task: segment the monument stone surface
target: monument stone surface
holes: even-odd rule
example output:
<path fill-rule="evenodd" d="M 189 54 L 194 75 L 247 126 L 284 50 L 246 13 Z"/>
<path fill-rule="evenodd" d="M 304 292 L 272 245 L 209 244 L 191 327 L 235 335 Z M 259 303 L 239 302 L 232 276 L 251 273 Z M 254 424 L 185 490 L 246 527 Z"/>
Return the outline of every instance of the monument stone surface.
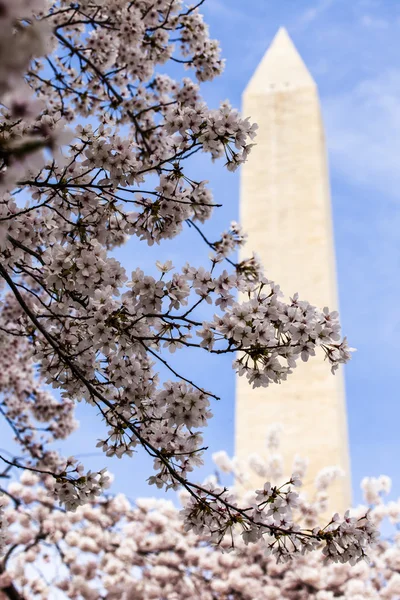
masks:
<path fill-rule="evenodd" d="M 332 311 L 338 307 L 329 181 L 324 134 L 317 87 L 285 29 L 281 28 L 252 77 L 243 95 L 243 114 L 259 124 L 256 142 L 248 161 L 242 168 L 241 185 L 240 221 L 248 235 L 248 242 L 243 252 L 243 258 L 253 249 L 264 264 L 266 276 L 279 284 L 287 299 L 297 291 L 301 298 L 321 308 L 328 306 Z M 308 363 L 301 363 L 288 380 L 280 385 L 272 384 L 267 388 L 252 389 L 244 378 L 237 378 L 236 419 L 236 455 L 244 460 L 250 453 L 266 454 L 265 439 L 268 426 L 277 422 L 283 426 L 282 444 L 286 473 L 290 474 L 294 456 L 298 454 L 310 460 L 305 490 L 312 490 L 312 483 L 321 468 L 333 465 L 341 467 L 347 474 L 331 487 L 329 510 L 343 511 L 351 505 L 349 453 L 343 375 L 341 371 L 333 376 L 321 350 L 319 357 L 311 357 Z M 251 484 L 257 486 L 263 483 L 255 475 Z"/>

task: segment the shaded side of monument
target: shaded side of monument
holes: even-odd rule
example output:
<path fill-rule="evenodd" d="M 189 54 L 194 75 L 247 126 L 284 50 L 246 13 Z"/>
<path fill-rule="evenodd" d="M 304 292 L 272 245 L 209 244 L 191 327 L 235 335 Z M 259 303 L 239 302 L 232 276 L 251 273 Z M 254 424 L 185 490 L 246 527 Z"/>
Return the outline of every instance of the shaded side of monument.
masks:
<path fill-rule="evenodd" d="M 255 146 L 242 170 L 241 183 L 240 221 L 249 238 L 242 255 L 242 259 L 254 251 L 262 261 L 266 276 L 280 285 L 286 299 L 298 292 L 301 298 L 321 308 L 337 309 L 338 303 L 329 180 L 324 133 L 317 87 L 286 31 L 283 27 L 277 34 L 250 81 L 243 95 L 243 114 L 259 125 Z M 304 490 L 311 492 L 316 474 L 326 466 L 340 466 L 347 475 L 335 482 L 330 491 L 329 510 L 343 511 L 351 505 L 350 468 L 343 372 L 332 373 L 321 349 L 318 357 L 311 357 L 307 363 L 301 363 L 287 381 L 264 388 L 252 389 L 245 378 L 237 377 L 235 445 L 237 458 L 244 459 L 252 453 L 266 455 L 266 432 L 269 425 L 279 422 L 283 427 L 282 445 L 285 471 L 289 475 L 295 454 L 309 459 L 309 468 Z M 255 474 L 249 485 L 259 486 L 262 482 Z"/>

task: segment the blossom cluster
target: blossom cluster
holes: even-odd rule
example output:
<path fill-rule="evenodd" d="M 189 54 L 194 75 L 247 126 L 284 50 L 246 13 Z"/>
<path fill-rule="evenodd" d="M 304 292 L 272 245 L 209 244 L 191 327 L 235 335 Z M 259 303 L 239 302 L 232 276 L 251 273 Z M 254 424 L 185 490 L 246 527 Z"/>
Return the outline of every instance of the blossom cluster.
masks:
<path fill-rule="evenodd" d="M 7 526 L 8 524 L 7 519 L 4 513 L 4 507 L 2 501 L 2 495 L 0 495 L 0 557 L 4 554 L 7 536 Z"/>
<path fill-rule="evenodd" d="M 48 0 L 3 0 L 1 4 L 0 25 L 0 100 L 2 107 L 0 111 L 0 148 L 1 152 L 0 171 L 0 190 L 2 194 L 13 189 L 18 181 L 38 171 L 45 165 L 44 148 L 58 153 L 59 147 L 71 138 L 66 130 L 60 113 L 46 114 L 45 102 L 36 95 L 24 79 L 33 60 L 43 56 L 51 50 L 53 44 L 52 31 L 44 17 L 50 6 Z"/>
<path fill-rule="evenodd" d="M 367 511 L 359 518 L 352 517 L 348 510 L 342 518 L 337 512 L 323 529 L 319 525 L 310 530 L 302 530 L 293 521 L 293 510 L 299 506 L 299 496 L 291 486 L 302 486 L 301 480 L 295 473 L 288 482 L 278 487 L 266 482 L 261 490 L 256 490 L 255 497 L 250 500 L 250 506 L 243 509 L 237 505 L 237 501 L 229 490 L 209 484 L 204 486 L 200 499 L 189 498 L 185 507 L 181 513 L 186 529 L 207 537 L 213 544 L 220 544 L 228 532 L 233 540 L 233 533 L 239 526 L 243 541 L 246 545 L 250 543 L 260 543 L 265 554 L 274 556 L 278 563 L 291 561 L 296 553 L 304 554 L 324 544 L 322 552 L 328 562 L 347 563 L 354 565 L 364 558 L 368 562 L 367 552 L 377 539 L 377 530 Z M 223 499 L 224 506 L 220 507 Z"/>
<path fill-rule="evenodd" d="M 142 498 L 132 502 L 122 494 L 93 498 L 73 512 L 61 510 L 48 496 L 55 483 L 50 476 L 24 471 L 19 479 L 8 484 L 3 497 L 8 525 L 3 531 L 10 549 L 0 576 L 0 590 L 8 599 L 43 600 L 60 595 L 65 598 L 146 600 L 164 598 L 171 600 L 214 600 L 255 600 L 332 600 L 337 597 L 346 600 L 396 600 L 400 591 L 400 539 L 397 532 L 392 540 L 381 540 L 369 549 L 369 562 L 362 560 L 353 565 L 348 562 L 332 562 L 319 553 L 303 554 L 299 551 L 292 555 L 292 560 L 276 560 L 277 555 L 271 552 L 265 536 L 251 544 L 239 525 L 232 530 L 233 551 L 229 537 L 223 538 L 217 547 L 210 543 L 209 536 L 187 530 L 178 508 L 170 501 Z M 273 491 L 283 487 L 275 480 L 256 493 L 248 491 L 258 505 L 267 502 L 269 512 L 283 516 L 291 512 L 296 521 L 308 530 L 318 527 L 323 509 L 320 499 L 326 495 L 337 471 L 333 468 L 327 468 L 317 477 L 315 490 L 305 492 L 298 477 L 292 478 L 288 509 Z M 400 522 L 400 501 L 385 502 L 370 507 L 369 521 L 376 529 L 386 517 L 396 528 Z M 342 523 L 334 516 L 331 531 L 341 528 L 341 541 L 349 545 L 355 529 L 353 521 L 360 523 L 368 506 L 359 506 L 346 515 Z M 217 465 L 223 464 L 226 472 L 236 472 L 238 461 L 221 452 L 216 455 Z M 271 457 L 258 457 L 258 464 L 268 478 L 272 475 Z M 276 432 L 272 432 L 275 442 L 274 452 L 279 454 Z M 187 493 L 181 493 L 183 507 L 187 506 Z M 252 469 L 248 460 L 245 470 Z M 230 489 L 230 495 L 235 496 L 235 489 Z M 211 485 L 212 477 L 203 485 Z"/>
<path fill-rule="evenodd" d="M 67 438 L 76 428 L 78 424 L 74 416 L 74 406 L 71 399 L 57 400 L 43 385 L 43 379 L 39 377 L 36 368 L 33 348 L 24 334 L 25 330 L 21 322 L 23 312 L 13 296 L 7 294 L 2 303 L 0 313 L 0 413 L 10 427 L 23 453 L 29 457 L 32 466 L 46 468 L 54 465 L 54 453 L 47 447 L 50 442 Z"/>
<path fill-rule="evenodd" d="M 67 460 L 66 469 L 55 478 L 55 486 L 48 495 L 59 500 L 60 505 L 64 505 L 67 510 L 74 511 L 80 506 L 94 499 L 102 494 L 110 485 L 110 478 L 104 469 L 96 473 L 88 472 L 84 475 L 84 466 L 81 464 L 74 465 L 75 459 L 71 458 Z"/>
<path fill-rule="evenodd" d="M 366 502 L 370 505 L 378 505 L 382 503 L 382 498 L 390 492 L 391 488 L 391 480 L 386 476 L 380 476 L 378 477 L 367 477 L 363 479 L 361 483 L 361 487 L 363 491 Z"/>

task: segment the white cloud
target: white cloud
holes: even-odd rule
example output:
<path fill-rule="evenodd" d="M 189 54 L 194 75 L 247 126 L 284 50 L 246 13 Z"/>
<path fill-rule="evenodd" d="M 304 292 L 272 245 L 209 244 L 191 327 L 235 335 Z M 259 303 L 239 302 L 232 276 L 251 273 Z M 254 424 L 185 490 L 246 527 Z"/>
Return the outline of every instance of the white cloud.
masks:
<path fill-rule="evenodd" d="M 204 5 L 203 12 L 207 13 L 215 17 L 222 18 L 228 21 L 237 21 L 242 22 L 243 20 L 247 21 L 253 18 L 251 11 L 245 10 L 241 10 L 237 8 L 226 2 L 226 0 L 208 0 L 208 2 Z"/>
<path fill-rule="evenodd" d="M 363 15 L 361 19 L 361 25 L 366 28 L 371 29 L 387 29 L 389 26 L 389 22 L 386 20 L 382 18 L 372 17 L 373 16 L 366 14 L 368 15 Z"/>
<path fill-rule="evenodd" d="M 331 168 L 346 177 L 349 181 L 368 186 L 373 189 L 397 195 L 400 184 L 400 69 L 391 69 L 373 79 L 363 81 L 351 90 L 322 100 L 327 136 L 327 140 L 331 163 Z"/>
<path fill-rule="evenodd" d="M 319 0 L 313 7 L 306 10 L 299 18 L 299 25 L 307 25 L 312 22 L 316 19 L 333 5 L 333 0 Z"/>

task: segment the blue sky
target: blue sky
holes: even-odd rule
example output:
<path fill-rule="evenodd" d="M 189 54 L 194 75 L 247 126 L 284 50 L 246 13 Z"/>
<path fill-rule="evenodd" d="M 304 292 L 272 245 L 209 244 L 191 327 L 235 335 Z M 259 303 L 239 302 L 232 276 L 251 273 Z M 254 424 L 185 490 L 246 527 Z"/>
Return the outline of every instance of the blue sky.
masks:
<path fill-rule="evenodd" d="M 346 383 L 354 500 L 360 501 L 359 482 L 363 476 L 385 473 L 393 477 L 395 494 L 400 494 L 400 468 L 398 464 L 400 408 L 399 398 L 400 377 L 398 364 L 397 339 L 400 329 L 400 276 L 400 207 L 399 196 L 400 172 L 400 64 L 399 56 L 400 3 L 396 0 L 269 0 L 206 0 L 203 11 L 210 26 L 212 36 L 220 40 L 227 63 L 223 76 L 202 88 L 209 105 L 217 106 L 221 100 L 229 98 L 234 106 L 239 107 L 241 93 L 280 25 L 286 27 L 319 86 L 326 129 L 331 177 L 333 211 L 342 326 L 352 346 L 358 349 L 346 371 Z M 181 352 L 184 356 L 176 363 L 182 370 L 189 369 L 194 380 L 218 393 L 222 399 L 214 408 L 215 418 L 205 434 L 210 453 L 222 448 L 233 454 L 234 378 L 230 358 L 211 359 L 204 353 L 195 356 Z M 149 461 L 141 455 L 133 459 L 106 461 L 104 455 L 84 456 L 93 453 L 99 431 L 91 407 L 80 405 L 76 411 L 82 427 L 67 443 L 58 446 L 63 452 L 78 454 L 89 468 L 107 465 L 115 474 L 114 491 L 123 491 L 132 497 L 157 493 L 145 483 Z M 129 272 L 138 265 L 150 271 L 156 259 L 171 259 L 177 268 L 187 260 L 198 266 L 207 260 L 208 251 L 192 232 L 186 231 L 180 239 L 149 249 L 142 244 L 132 243 L 115 253 Z M 210 180 L 216 201 L 225 204 L 205 230 L 214 238 L 237 216 L 239 174 L 226 173 L 221 164 L 211 164 L 205 156 L 195 158 L 191 168 L 198 178 Z M 210 471 L 212 463 L 208 460 L 199 477 Z"/>

